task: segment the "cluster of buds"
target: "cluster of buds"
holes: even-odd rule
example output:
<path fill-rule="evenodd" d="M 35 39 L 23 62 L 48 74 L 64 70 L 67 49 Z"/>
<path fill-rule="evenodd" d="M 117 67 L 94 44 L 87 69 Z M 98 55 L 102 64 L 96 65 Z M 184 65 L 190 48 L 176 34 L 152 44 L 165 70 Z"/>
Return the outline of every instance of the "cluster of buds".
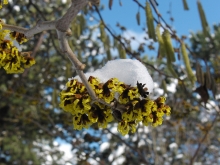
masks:
<path fill-rule="evenodd" d="M 30 55 L 30 53 L 24 53 L 19 51 L 17 47 L 13 45 L 13 40 L 15 40 L 20 44 L 27 41 L 26 37 L 22 34 L 17 32 L 11 32 L 8 30 L 3 30 L 2 27 L 2 21 L 0 20 L 0 44 L 0 68 L 3 67 L 6 71 L 8 74 L 15 73 L 22 73 L 26 67 L 27 68 L 28 68 L 34 64 L 35 64 L 35 60 Z M 10 40 L 9 40 L 5 38 L 9 38 L 10 36 Z"/>
<path fill-rule="evenodd" d="M 146 88 L 142 84 L 137 82 L 137 87 L 131 87 L 131 86 L 119 81 L 117 78 L 113 78 L 109 79 L 106 83 L 101 83 L 97 78 L 90 76 L 88 80 L 89 83 L 99 99 L 103 100 L 107 104 L 103 104 L 99 102 L 92 102 L 91 98 L 85 86 L 80 82 L 75 79 L 68 81 L 66 85 L 66 89 L 60 93 L 60 99 L 61 101 L 60 106 L 63 110 L 72 114 L 73 116 L 73 124 L 75 129 L 80 130 L 83 128 L 89 128 L 92 124 L 97 123 L 99 128 L 106 128 L 109 122 L 111 122 L 115 119 L 118 123 L 118 130 L 123 136 L 129 133 L 129 132 L 134 133 L 136 132 L 137 123 L 142 122 L 146 126 L 150 124 L 153 126 L 157 126 L 162 124 L 164 114 L 169 115 L 171 110 L 169 106 L 165 105 L 165 97 L 160 97 L 155 100 L 152 100 L 147 97 L 148 93 Z"/>

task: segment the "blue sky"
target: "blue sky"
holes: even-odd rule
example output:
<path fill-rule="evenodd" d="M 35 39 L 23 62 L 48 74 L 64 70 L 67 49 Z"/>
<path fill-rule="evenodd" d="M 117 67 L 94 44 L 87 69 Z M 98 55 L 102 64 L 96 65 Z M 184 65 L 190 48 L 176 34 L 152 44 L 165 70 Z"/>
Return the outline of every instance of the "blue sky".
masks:
<path fill-rule="evenodd" d="M 197 0 L 187 0 L 188 5 L 190 10 L 186 12 L 183 8 L 182 0 L 156 0 L 159 4 L 158 9 L 168 23 L 171 24 L 169 17 L 167 13 L 171 5 L 171 13 L 174 18 L 173 27 L 177 32 L 179 36 L 183 35 L 187 35 L 192 31 L 197 31 L 202 29 L 198 12 L 197 7 Z M 111 25 L 112 29 L 116 29 L 115 25 L 118 22 L 129 29 L 138 33 L 142 33 L 142 28 L 146 23 L 146 18 L 143 9 L 140 9 L 141 17 L 141 26 L 137 25 L 135 16 L 138 10 L 138 5 L 132 0 L 121 0 L 123 6 L 119 6 L 119 0 L 113 0 L 112 10 L 108 10 L 108 0 L 101 0 L 101 4 L 105 5 L 107 9 L 101 12 L 107 24 Z M 208 23 L 212 26 L 214 24 L 220 23 L 220 0 L 214 0 L 210 1 L 206 0 L 200 0 L 201 3 L 205 12 Z M 144 5 L 145 5 L 146 0 L 138 0 Z"/>

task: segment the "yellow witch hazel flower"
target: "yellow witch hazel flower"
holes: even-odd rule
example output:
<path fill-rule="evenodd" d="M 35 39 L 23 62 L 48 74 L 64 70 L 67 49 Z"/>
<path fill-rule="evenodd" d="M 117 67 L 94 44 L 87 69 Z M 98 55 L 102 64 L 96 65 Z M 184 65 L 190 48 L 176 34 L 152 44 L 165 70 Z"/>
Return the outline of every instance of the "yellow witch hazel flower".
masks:
<path fill-rule="evenodd" d="M 119 81 L 117 78 L 111 78 L 106 83 L 102 83 L 95 77 L 90 76 L 88 81 L 98 98 L 106 102 L 109 106 L 108 106 L 98 102 L 92 102 L 91 98 L 87 90 L 83 84 L 76 79 L 72 79 L 66 83 L 66 88 L 60 94 L 60 106 L 63 110 L 72 114 L 73 116 L 73 125 L 75 129 L 80 130 L 84 128 L 87 128 L 93 124 L 95 124 L 100 128 L 106 128 L 108 124 L 114 120 L 118 123 L 118 132 L 122 134 L 123 136 L 129 133 L 135 133 L 138 123 L 142 122 L 146 126 L 151 125 L 155 127 L 161 125 L 163 121 L 163 116 L 165 115 L 170 116 L 171 110 L 169 106 L 165 105 L 165 97 L 160 97 L 155 100 L 152 100 L 146 96 L 149 94 L 143 84 L 137 82 L 137 87 L 132 87 Z M 116 106 L 110 106 L 112 103 Z"/>
<path fill-rule="evenodd" d="M 0 10 L 2 7 L 2 5 L 7 5 L 8 4 L 8 0 L 0 0 Z"/>
<path fill-rule="evenodd" d="M 11 32 L 10 34 L 10 38 L 13 40 L 15 40 L 20 44 L 21 44 L 28 41 L 24 34 L 20 33 L 13 31 L 15 32 Z"/>
<path fill-rule="evenodd" d="M 7 74 L 19 73 L 23 73 L 24 69 L 28 68 L 35 64 L 35 61 L 33 57 L 31 57 L 29 52 L 20 52 L 16 46 L 14 46 L 12 41 L 7 39 L 5 39 L 9 34 L 10 32 L 10 36 L 15 36 L 13 37 L 15 38 L 9 37 L 13 40 L 14 39 L 20 44 L 27 41 L 26 37 L 22 34 L 15 32 L 11 32 L 8 30 L 2 30 L 3 23 L 1 19 L 0 21 L 0 68 L 3 67 L 1 68 L 5 69 Z"/>

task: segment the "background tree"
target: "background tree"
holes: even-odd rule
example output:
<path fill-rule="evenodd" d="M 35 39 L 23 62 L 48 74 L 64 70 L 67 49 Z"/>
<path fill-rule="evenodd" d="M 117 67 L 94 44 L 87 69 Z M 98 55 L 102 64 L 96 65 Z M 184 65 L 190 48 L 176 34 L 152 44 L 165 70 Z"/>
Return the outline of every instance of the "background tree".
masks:
<path fill-rule="evenodd" d="M 127 30 L 122 24 L 116 24 L 121 31 L 117 33 L 107 25 L 102 17 L 102 10 L 108 9 L 101 4 L 98 6 L 86 5 L 73 21 L 70 28 L 72 33 L 68 38 L 71 49 L 86 66 L 84 72 L 102 67 L 109 60 L 124 58 L 138 59 L 148 68 L 157 86 L 152 97 L 158 96 L 162 90 L 163 94 L 167 96 L 167 104 L 172 107 L 171 117 L 164 120 L 164 124 L 156 128 L 139 125 L 135 134 L 130 134 L 124 137 L 117 133 L 115 122 L 111 123 L 107 129 L 99 129 L 94 125 L 88 130 L 77 131 L 73 129 L 72 116 L 59 108 L 59 94 L 69 78 L 77 75 L 67 56 L 62 53 L 56 31 L 45 31 L 35 35 L 26 43 L 21 45 L 23 52 L 32 51 L 31 55 L 36 61 L 35 65 L 21 74 L 6 74 L 5 70 L 0 69 L 0 164 L 7 164 L 117 164 L 192 164 L 197 161 L 206 164 L 218 164 L 219 150 L 219 124 L 219 72 L 220 68 L 219 47 L 219 25 L 209 28 L 200 1 L 197 2 L 203 29 L 202 32 L 192 33 L 189 41 L 183 36 L 178 36 L 173 29 L 157 11 L 157 2 L 152 0 L 147 3 L 134 0 L 134 5 L 139 6 L 140 10 L 146 11 L 146 21 L 145 30 L 148 35 L 145 42 L 151 44 L 140 43 L 137 50 L 132 48 L 131 41 L 137 39 L 132 37 L 129 39 L 122 34 Z M 2 19 L 8 24 L 29 28 L 42 21 L 56 20 L 64 15 L 72 1 L 44 0 L 38 1 L 30 0 L 28 1 L 10 1 L 8 5 L 4 5 L 0 13 Z M 65 159 L 56 142 L 62 141 L 72 146 L 72 156 L 69 160 Z M 151 58 L 146 55 L 146 50 L 156 50 L 155 56 Z M 169 91 L 165 86 L 176 85 L 176 92 Z M 140 11 L 135 16 L 139 25 Z M 113 1 L 109 0 L 109 8 L 112 8 Z M 187 2 L 183 0 L 185 9 L 187 9 Z M 158 29 L 163 32 L 160 39 Z M 174 48 L 173 44 L 174 40 L 178 43 Z M 156 14 L 151 15 L 149 8 Z M 113 50 L 119 50 L 116 56 Z M 160 28 L 156 27 L 160 23 Z"/>

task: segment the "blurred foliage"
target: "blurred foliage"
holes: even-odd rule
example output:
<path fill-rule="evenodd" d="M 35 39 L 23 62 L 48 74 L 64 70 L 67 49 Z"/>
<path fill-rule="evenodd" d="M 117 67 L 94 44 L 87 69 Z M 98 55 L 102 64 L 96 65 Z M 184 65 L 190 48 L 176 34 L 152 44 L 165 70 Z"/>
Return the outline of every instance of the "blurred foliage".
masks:
<path fill-rule="evenodd" d="M 180 52 L 181 42 L 178 47 L 174 47 L 176 62 L 169 63 L 170 68 L 167 67 L 166 56 L 157 52 L 158 44 L 148 38 L 147 24 L 139 26 L 140 16 L 135 13 L 137 21 L 137 25 L 146 33 L 143 43 L 133 36 L 124 36 L 127 28 L 119 23 L 114 27 L 118 34 L 100 18 L 96 8 L 87 6 L 74 20 L 71 26 L 72 34 L 69 38 L 69 44 L 79 60 L 86 64 L 85 72 L 94 70 L 101 67 L 109 60 L 120 58 L 135 58 L 141 60 L 148 68 L 155 82 L 155 89 L 151 97 L 155 98 L 162 93 L 167 97 L 167 103 L 172 108 L 171 117 L 164 119 L 164 124 L 158 128 L 138 126 L 136 134 L 132 134 L 122 137 L 117 133 L 115 123 L 110 124 L 108 128 L 102 130 L 93 125 L 91 129 L 79 131 L 73 129 L 72 116 L 59 108 L 59 94 L 69 78 L 76 75 L 70 61 L 60 51 L 55 31 L 50 31 L 36 35 L 28 42 L 22 45 L 22 51 L 34 51 L 38 42 L 40 44 L 35 55 L 36 63 L 32 68 L 28 69 L 22 74 L 7 75 L 4 70 L 0 68 L 0 165 L 13 164 L 31 164 L 35 165 L 42 164 L 77 164 L 81 165 L 98 164 L 102 165 L 109 164 L 122 164 L 126 165 L 141 164 L 191 164 L 196 161 L 205 164 L 219 164 L 220 151 L 218 146 L 220 142 L 219 104 L 220 76 L 220 24 L 215 25 L 211 28 L 204 27 L 203 31 L 192 33 L 190 38 L 181 37 L 181 41 L 185 41 L 188 53 L 191 69 L 197 78 L 197 82 L 192 84 L 187 74 L 182 55 Z M 33 27 L 38 20 L 52 20 L 60 18 L 67 10 L 71 0 L 64 1 L 58 0 L 31 0 L 25 1 L 13 0 L 1 10 L 0 17 L 4 19 L 6 23 L 29 28 Z M 67 159 L 59 147 L 58 143 L 71 145 L 72 151 L 72 157 Z M 119 4 L 110 0 L 108 8 L 112 8 L 116 5 L 123 5 L 121 0 Z M 155 56 L 151 57 L 146 54 L 146 50 L 153 52 Z M 134 5 L 145 7 L 146 3 L 141 4 L 134 1 Z M 107 8 L 101 4 L 99 8 L 100 13 Z M 132 47 L 133 40 L 139 44 L 137 48 Z M 177 40 L 172 32 L 172 41 Z M 171 91 L 171 86 L 176 86 L 175 91 Z M 186 10 L 186 0 L 183 6 Z"/>

